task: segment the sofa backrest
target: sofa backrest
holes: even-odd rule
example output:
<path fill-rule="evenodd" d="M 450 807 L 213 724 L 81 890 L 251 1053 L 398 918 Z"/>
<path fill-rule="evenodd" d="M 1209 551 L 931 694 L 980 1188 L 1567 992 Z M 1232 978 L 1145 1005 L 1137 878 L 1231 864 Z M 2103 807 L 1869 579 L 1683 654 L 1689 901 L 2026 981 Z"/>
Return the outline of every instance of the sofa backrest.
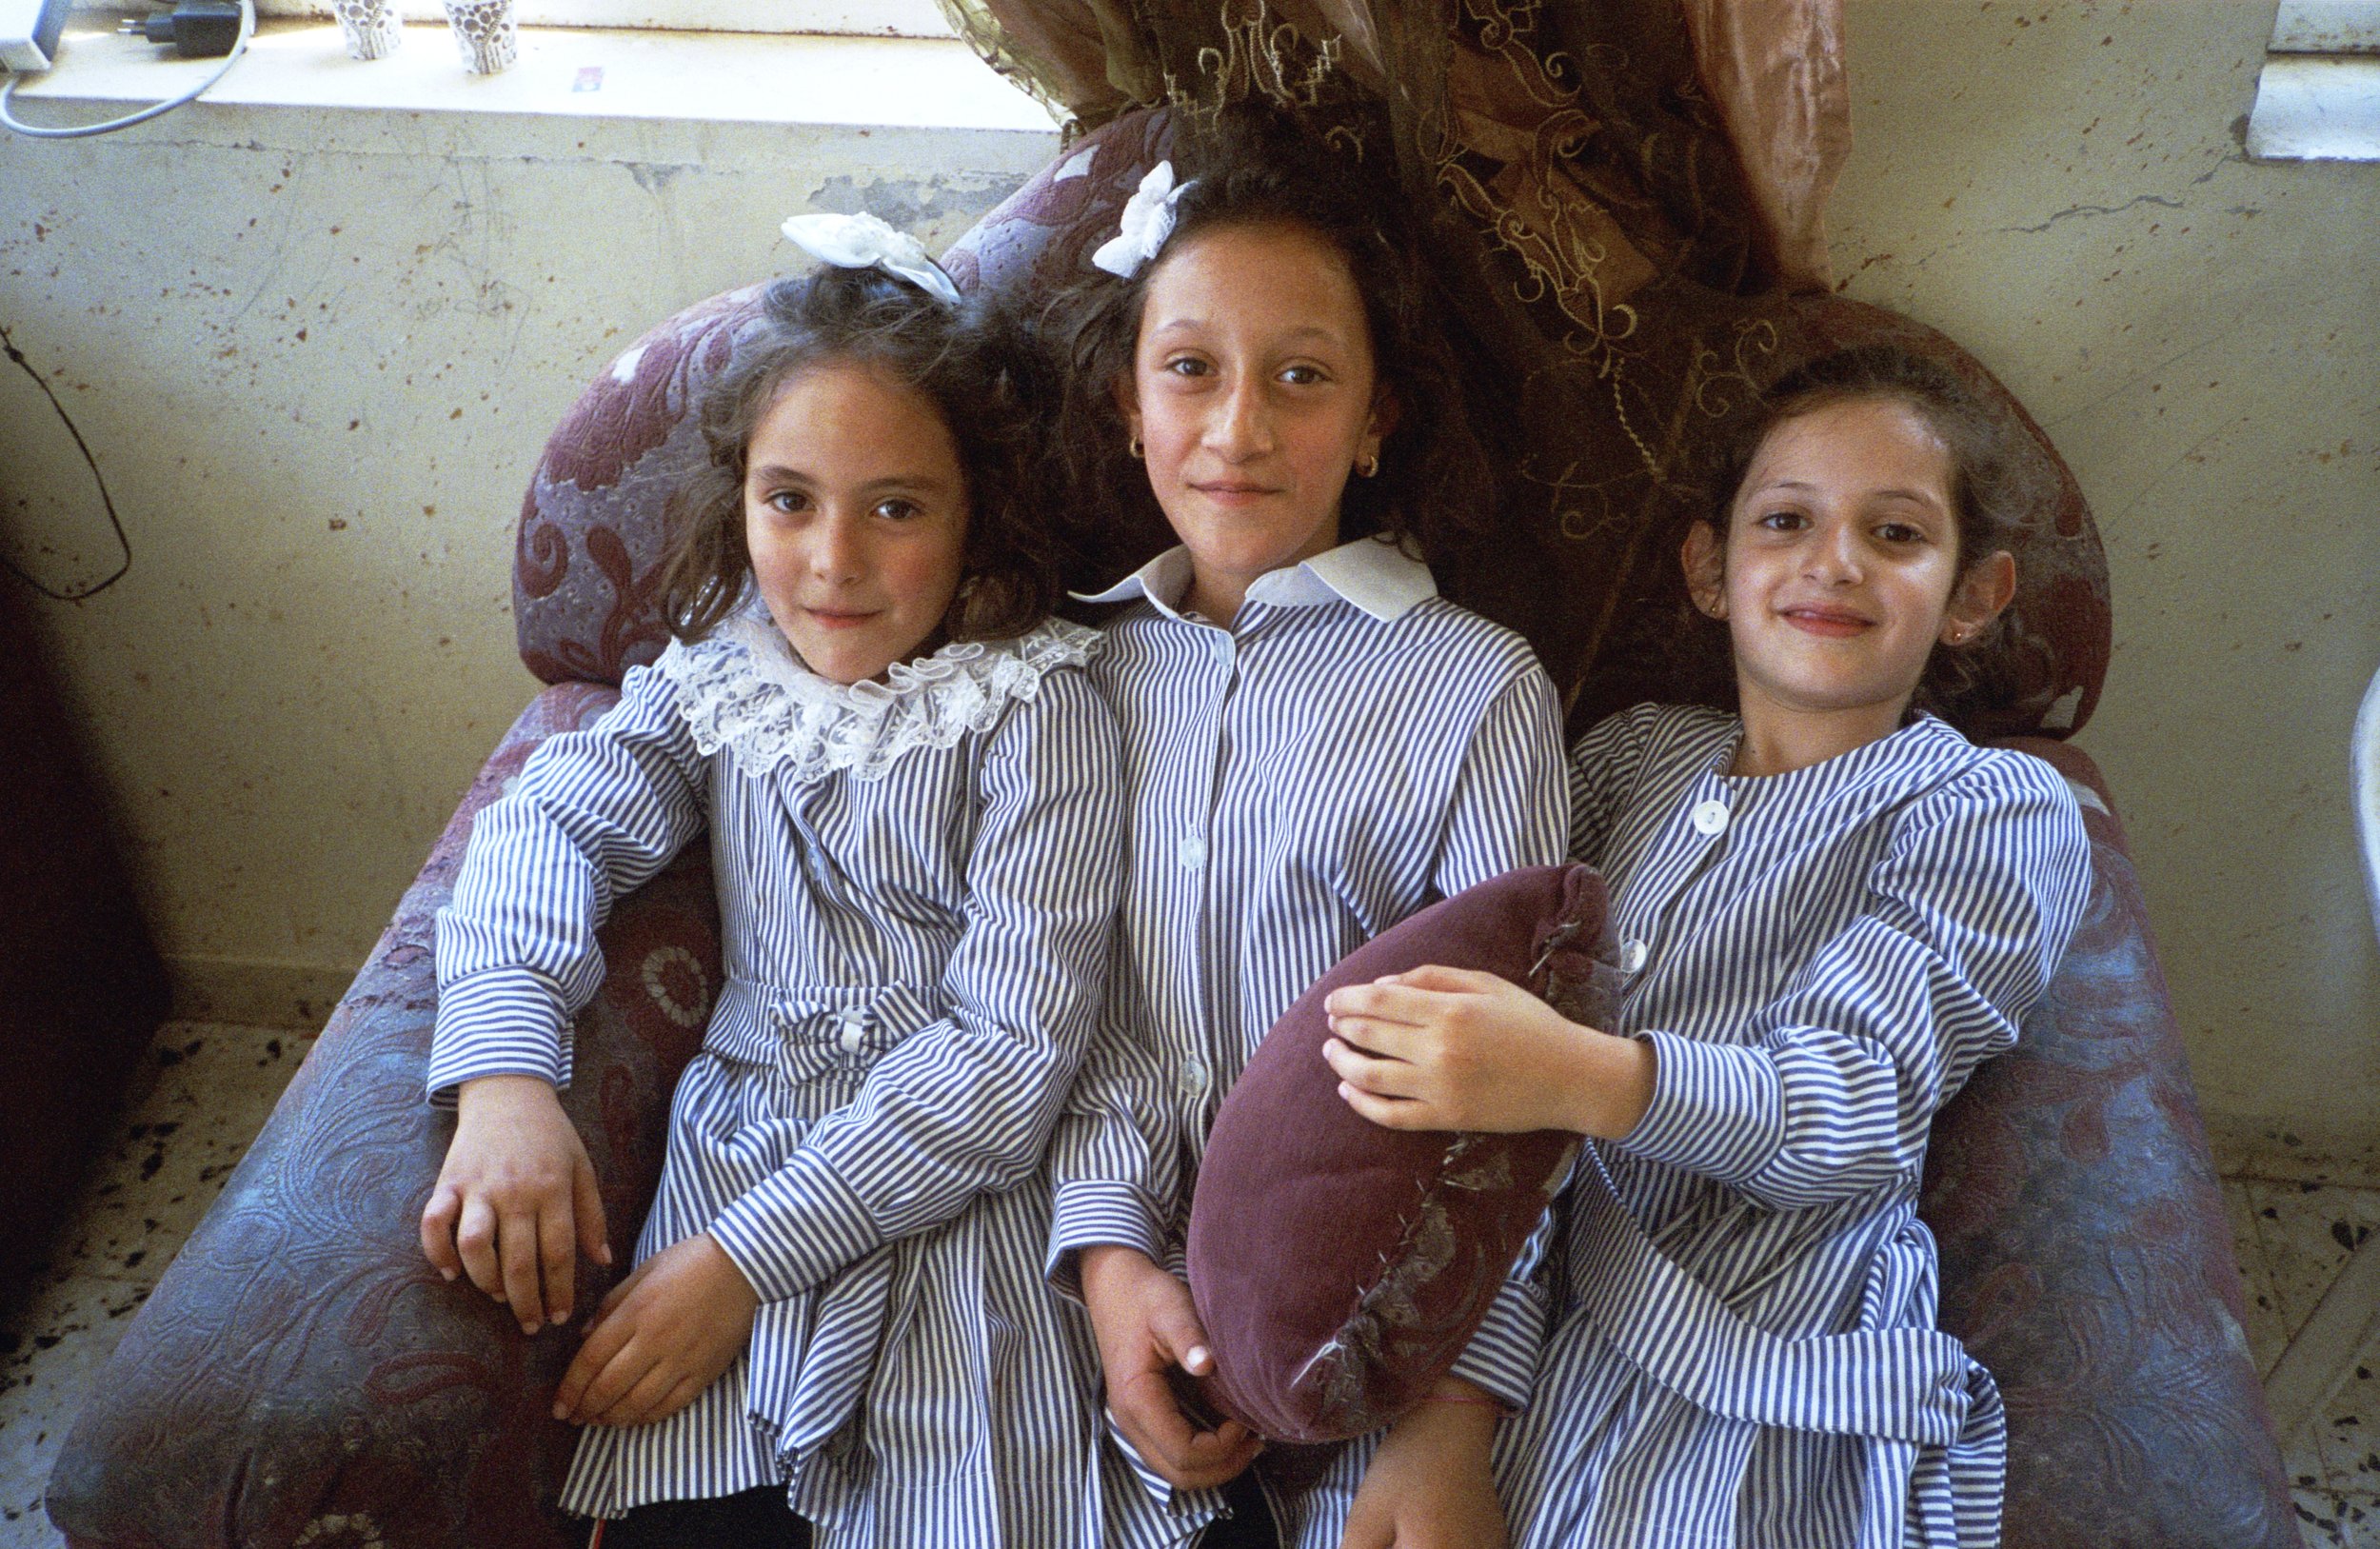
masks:
<path fill-rule="evenodd" d="M 590 386 L 550 438 L 523 505 L 513 578 L 522 659 L 542 680 L 617 683 L 626 666 L 653 659 L 668 639 L 656 601 L 666 499 L 704 453 L 690 409 L 704 380 L 726 365 L 762 292 L 757 285 L 699 302 L 643 336 Z M 2052 474 L 2039 519 L 2018 545 L 2019 591 L 1987 671 L 1977 733 L 2065 736 L 2087 719 L 2105 675 L 2112 626 L 2104 552 L 2078 486 L 2034 421 L 1978 362 L 1936 330 L 1886 310 L 1830 295 L 1729 296 L 1675 283 L 1666 349 L 1730 351 L 1739 389 L 1835 347 L 1889 340 L 1945 363 L 2040 444 Z M 1528 635 L 1564 692 L 1577 729 L 1606 711 L 1644 698 L 1708 699 L 1723 689 L 1709 653 L 1681 653 L 1673 543 L 1688 496 L 1633 467 L 1573 470 L 1570 487 L 1635 479 L 1642 487 L 1588 523 L 1566 502 L 1568 490 L 1517 478 L 1505 494 L 1502 536 L 1440 568 L 1449 594 Z M 1133 111 L 1079 141 L 951 247 L 943 261 L 960 284 L 1051 289 L 1081 272 L 1089 251 L 1113 232 L 1123 203 L 1172 140 L 1171 112 Z M 1676 391 L 1712 395 L 1708 377 L 1677 372 Z"/>

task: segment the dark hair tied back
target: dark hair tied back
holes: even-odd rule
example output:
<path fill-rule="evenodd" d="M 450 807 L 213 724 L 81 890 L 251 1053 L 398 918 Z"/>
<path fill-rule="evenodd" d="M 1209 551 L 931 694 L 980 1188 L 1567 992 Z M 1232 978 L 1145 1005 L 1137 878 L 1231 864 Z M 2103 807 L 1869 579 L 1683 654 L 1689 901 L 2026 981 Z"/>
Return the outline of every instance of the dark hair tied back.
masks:
<path fill-rule="evenodd" d="M 1387 144 L 1387 130 L 1324 133 L 1276 104 L 1254 98 L 1207 114 L 1180 116 L 1174 158 L 1178 182 L 1190 184 L 1175 207 L 1176 224 L 1157 255 L 1127 279 L 1089 270 L 1041 317 L 1066 377 L 1055 439 L 1065 505 L 1093 528 L 1085 543 L 1099 586 L 1142 562 L 1171 541 L 1143 468 L 1132 458 L 1116 387 L 1130 382 L 1147 284 L 1168 256 L 1205 232 L 1233 227 L 1279 226 L 1308 233 L 1342 257 L 1363 307 L 1376 368 L 1376 390 L 1396 411 L 1376 476 L 1350 478 L 1341 503 L 1341 540 L 1375 534 L 1395 537 L 1425 563 L 1445 559 L 1462 538 L 1485 531 L 1494 503 L 1493 475 L 1467 416 L 1458 366 L 1439 325 L 1446 309 L 1429 286 L 1393 171 L 1361 157 L 1363 142 Z"/>
<path fill-rule="evenodd" d="M 770 284 L 755 314 L 736 328 L 731 363 L 702 388 L 697 408 L 708 456 L 669 503 L 670 538 L 663 567 L 662 606 L 675 635 L 690 642 L 709 633 L 739 605 L 751 582 L 743 506 L 748 447 L 758 423 L 786 383 L 806 368 L 845 362 L 872 367 L 928 398 L 954 437 L 966 487 L 968 517 L 960 585 L 942 632 L 950 640 L 1005 638 L 1030 628 L 1054 607 L 1064 565 L 1060 541 L 1038 503 L 1025 498 L 1028 424 L 1021 385 L 1025 374 L 1010 333 L 973 302 L 955 309 L 911 284 L 875 269 L 822 266 L 808 275 Z"/>

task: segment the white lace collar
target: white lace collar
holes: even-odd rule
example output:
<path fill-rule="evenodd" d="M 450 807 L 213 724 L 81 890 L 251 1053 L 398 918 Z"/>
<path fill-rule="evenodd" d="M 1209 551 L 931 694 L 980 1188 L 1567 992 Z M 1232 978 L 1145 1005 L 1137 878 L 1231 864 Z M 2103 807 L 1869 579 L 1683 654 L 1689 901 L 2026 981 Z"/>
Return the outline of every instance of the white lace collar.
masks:
<path fill-rule="evenodd" d="M 883 681 L 843 685 L 823 678 L 804 666 L 764 610 L 756 606 L 739 609 L 699 643 L 671 642 L 654 666 L 676 687 L 678 704 L 698 746 L 705 755 L 725 749 L 744 774 L 758 777 L 778 770 L 803 781 L 843 770 L 863 781 L 881 778 L 902 755 L 917 747 L 949 748 L 966 734 L 989 729 L 1011 699 L 1032 700 L 1049 669 L 1086 662 L 1100 641 L 1096 630 L 1052 619 L 1010 641 L 953 643 L 922 659 L 892 665 Z"/>

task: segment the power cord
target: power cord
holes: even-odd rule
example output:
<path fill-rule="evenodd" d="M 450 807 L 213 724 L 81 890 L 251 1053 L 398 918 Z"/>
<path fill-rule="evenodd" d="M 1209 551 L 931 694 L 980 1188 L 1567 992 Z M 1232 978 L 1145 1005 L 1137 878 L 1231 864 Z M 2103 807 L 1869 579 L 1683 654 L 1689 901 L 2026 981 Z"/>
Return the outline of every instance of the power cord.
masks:
<path fill-rule="evenodd" d="M 13 560 L 0 555 L 0 566 L 42 595 L 62 602 L 82 602 L 109 588 L 129 571 L 132 556 L 126 531 L 91 449 L 43 375 L 15 345 L 5 325 L 0 325 L 0 356 L 26 372 L 55 411 L 89 467 L 123 556 L 116 569 L 99 581 L 68 591 L 50 587 Z"/>
<path fill-rule="evenodd" d="M 11 73 L 0 89 L 0 125 L 20 134 L 42 139 L 69 139 L 102 134 L 147 122 L 193 100 L 217 84 L 243 54 L 256 26 L 255 0 L 239 0 L 239 26 L 230 50 L 221 65 L 199 85 L 176 96 L 116 118 L 89 124 L 63 126 L 35 125 L 22 122 L 10 109 L 10 104 L 21 76 Z M 173 24 L 169 18 L 163 36 L 154 29 L 154 24 L 134 24 L 155 42 L 179 41 L 179 30 Z"/>

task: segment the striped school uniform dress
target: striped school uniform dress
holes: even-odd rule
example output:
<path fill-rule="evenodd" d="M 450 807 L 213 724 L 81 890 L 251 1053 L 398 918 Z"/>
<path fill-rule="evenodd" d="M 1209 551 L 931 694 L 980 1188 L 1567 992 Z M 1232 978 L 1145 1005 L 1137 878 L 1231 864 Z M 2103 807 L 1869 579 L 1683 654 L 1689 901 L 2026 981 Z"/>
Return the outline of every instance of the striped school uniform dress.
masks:
<path fill-rule="evenodd" d="M 1121 723 L 1131 850 L 1119 946 L 1101 1034 L 1054 1141 L 1053 1282 L 1076 1295 L 1074 1250 L 1097 1243 L 1129 1244 L 1180 1274 L 1197 1162 L 1219 1103 L 1279 1015 L 1343 956 L 1431 902 L 1514 868 L 1559 860 L 1567 820 L 1558 716 L 1549 680 L 1520 638 L 1438 597 L 1428 570 L 1389 544 L 1364 538 L 1256 580 L 1228 628 L 1180 611 L 1191 578 L 1187 550 L 1173 549 L 1093 601 L 1124 603 L 1091 670 Z M 1259 1465 L 1287 1543 L 1335 1547 L 1372 1442 L 1324 1451 L 1274 1448 Z M 1173 1492 L 1117 1435 L 1109 1457 L 1113 1542 L 1129 1547 L 1181 1541 L 1217 1511 L 1217 1491 Z M 1544 1330 L 1545 1305 L 1524 1268 L 1506 1288 L 1457 1371 L 1516 1403 L 1525 1402 Z"/>
<path fill-rule="evenodd" d="M 1607 872 L 1628 980 L 1611 1031 L 1650 1041 L 1658 1065 L 1652 1107 L 1629 1137 L 1590 1146 L 1557 1211 L 1563 1308 L 1531 1407 L 1499 1437 L 1499 1471 L 1518 1549 L 1747 1546 L 1751 1549 L 1981 1549 L 1997 1543 L 2005 1453 L 2004 1415 L 1992 1378 L 1936 1325 L 1936 1249 L 1915 1212 L 1931 1120 L 1982 1060 L 2012 1047 L 2072 935 L 2088 893 L 2088 849 L 2077 807 L 2060 776 L 2029 755 L 1978 748 L 1931 716 L 1816 766 L 1761 779 L 1727 776 L 1741 732 L 1735 717 L 1696 707 L 1643 705 L 1600 723 L 1573 751 L 1574 854 Z"/>
<path fill-rule="evenodd" d="M 684 1411 L 645 1426 L 586 1430 L 563 1496 L 567 1510 L 609 1518 L 656 1499 L 707 1499 L 782 1482 L 824 1546 L 998 1545 L 1076 1549 L 1098 1542 L 1098 1420 L 1041 1270 L 1050 1215 L 1039 1175 L 1051 1127 L 1094 1027 L 1110 945 L 1121 864 L 1115 721 L 1082 671 L 1099 637 L 1078 626 L 1049 622 L 1013 642 L 952 645 L 873 684 L 841 686 L 810 674 L 757 608 L 627 674 L 621 704 L 591 729 L 552 739 L 480 819 L 436 943 L 441 993 L 429 1082 L 440 1095 L 470 1077 L 515 1071 L 567 1081 L 570 1022 L 605 974 L 592 934 L 614 896 L 646 880 L 708 824 L 722 912 L 724 982 L 673 1103 L 664 1168 L 637 1260 L 702 1231 L 713 1235 L 763 1301 L 746 1354 Z"/>

